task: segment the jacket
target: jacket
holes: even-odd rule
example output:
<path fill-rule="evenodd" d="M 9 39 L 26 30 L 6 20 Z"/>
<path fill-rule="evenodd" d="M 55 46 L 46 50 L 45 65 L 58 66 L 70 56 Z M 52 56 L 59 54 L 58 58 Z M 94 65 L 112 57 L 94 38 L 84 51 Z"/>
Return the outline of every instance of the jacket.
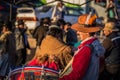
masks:
<path fill-rule="evenodd" d="M 62 75 L 59 80 L 98 80 L 99 70 L 99 60 L 100 56 L 103 56 L 104 55 L 104 51 L 105 51 L 103 47 L 100 43 L 97 38 L 92 38 L 94 37 L 90 38 L 89 38 L 84 41 L 83 40 L 81 44 L 78 48 L 78 50 L 75 54 L 73 58 L 73 60 L 70 67 L 70 71 Z M 91 44 L 93 47 L 92 49 L 90 46 Z"/>
<path fill-rule="evenodd" d="M 112 33 L 106 37 L 106 38 L 103 42 L 103 46 L 104 46 L 106 50 L 105 55 L 105 60 L 106 64 L 120 64 L 120 36 L 115 32 Z"/>
<path fill-rule="evenodd" d="M 25 34 L 26 30 L 24 29 L 22 29 L 16 28 L 14 33 L 15 35 L 16 49 L 17 50 L 25 49 L 26 48 L 30 48 L 27 37 L 26 32 Z"/>
<path fill-rule="evenodd" d="M 38 26 L 38 27 L 34 32 L 33 37 L 36 39 L 37 43 L 36 45 L 38 46 L 42 44 L 41 43 L 44 37 L 45 37 L 48 30 L 48 26 Z"/>

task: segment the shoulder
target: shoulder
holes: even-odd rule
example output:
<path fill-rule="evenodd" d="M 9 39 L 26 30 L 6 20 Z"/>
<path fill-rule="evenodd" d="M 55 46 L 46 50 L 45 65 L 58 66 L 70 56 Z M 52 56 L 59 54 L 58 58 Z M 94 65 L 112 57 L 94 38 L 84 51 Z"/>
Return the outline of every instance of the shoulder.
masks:
<path fill-rule="evenodd" d="M 79 55 L 84 54 L 82 55 L 90 54 L 91 53 L 91 49 L 89 45 L 85 45 L 81 47 L 76 51 L 75 55 L 76 54 L 81 54 Z"/>
<path fill-rule="evenodd" d="M 103 46 L 107 45 L 111 45 L 112 43 L 111 39 L 107 37 L 108 38 L 104 39 L 103 43 L 102 41 Z"/>
<path fill-rule="evenodd" d="M 112 48 L 113 46 L 113 44 L 111 40 L 109 39 L 111 38 L 106 38 L 102 43 L 102 44 L 106 51 L 107 50 L 108 50 Z"/>

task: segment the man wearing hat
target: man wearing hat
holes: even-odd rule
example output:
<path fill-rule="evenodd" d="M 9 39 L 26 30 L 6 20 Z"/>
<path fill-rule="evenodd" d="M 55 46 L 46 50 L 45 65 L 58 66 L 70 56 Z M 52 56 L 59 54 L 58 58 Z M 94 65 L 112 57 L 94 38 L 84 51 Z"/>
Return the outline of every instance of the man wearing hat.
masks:
<path fill-rule="evenodd" d="M 15 68 L 16 59 L 16 55 L 15 44 L 15 40 L 14 35 L 10 30 L 9 25 L 7 23 L 3 23 L 2 27 L 2 31 L 0 37 L 0 80 L 4 80 L 7 75 L 8 77 L 8 74 L 11 68 L 12 69 L 14 66 Z"/>
<path fill-rule="evenodd" d="M 103 47 L 100 43 L 98 39 L 94 36 L 97 31 L 101 30 L 101 28 L 97 26 L 95 26 L 95 22 L 94 24 L 96 17 L 95 19 L 95 15 L 85 14 L 83 15 L 81 15 L 78 19 L 78 23 L 74 24 L 73 24 L 71 28 L 77 31 L 77 33 L 79 33 L 80 38 L 82 41 L 80 45 L 79 44 L 78 49 L 75 53 L 74 56 L 70 62 L 63 71 L 60 75 L 60 76 L 59 80 L 98 80 L 99 72 L 99 61 L 100 57 L 104 55 L 104 51 L 105 51 Z"/>
<path fill-rule="evenodd" d="M 26 60 L 27 52 L 26 48 L 30 49 L 30 46 L 29 46 L 27 37 L 26 32 L 27 28 L 28 27 L 24 26 L 24 24 L 23 20 L 18 20 L 18 26 L 15 30 L 16 46 L 17 56 L 17 60 L 16 65 L 19 66 L 25 64 Z"/>
<path fill-rule="evenodd" d="M 46 34 L 49 29 L 50 24 L 51 26 L 51 19 L 49 17 L 45 17 L 44 19 L 43 17 L 42 24 L 40 24 L 40 25 L 37 29 L 35 33 L 36 34 L 33 34 L 34 39 L 36 36 L 37 41 L 37 45 L 35 46 L 40 46 L 43 39 L 46 35 Z"/>
<path fill-rule="evenodd" d="M 103 78 L 107 78 L 105 79 L 99 79 L 102 80 L 120 80 L 120 76 L 119 78 L 120 74 L 120 35 L 118 34 L 119 30 L 116 26 L 115 24 L 116 23 L 111 21 L 106 23 L 105 22 L 105 26 L 103 30 L 104 32 L 105 37 L 106 35 L 106 40 L 105 38 L 103 42 L 103 46 L 104 46 L 106 50 L 105 55 L 105 64 L 106 64 L 104 73 L 103 74 Z"/>

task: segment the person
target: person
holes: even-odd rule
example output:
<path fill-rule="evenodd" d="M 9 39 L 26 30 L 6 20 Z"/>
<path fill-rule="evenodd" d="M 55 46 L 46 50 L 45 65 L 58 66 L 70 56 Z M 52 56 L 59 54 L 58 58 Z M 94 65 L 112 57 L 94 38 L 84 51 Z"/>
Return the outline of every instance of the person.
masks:
<path fill-rule="evenodd" d="M 114 4 L 113 0 L 109 0 L 109 2 L 106 7 L 106 10 L 108 18 L 114 18 L 118 19 L 118 16 L 115 4 Z"/>
<path fill-rule="evenodd" d="M 47 67 L 50 68 L 52 68 L 56 70 L 56 69 L 58 70 L 62 70 L 67 64 L 71 59 L 72 58 L 71 53 L 71 48 L 63 43 L 61 42 L 60 38 L 62 31 L 59 27 L 55 25 L 51 25 L 47 35 L 46 36 L 43 40 L 38 51 L 36 53 L 32 61 L 31 59 L 32 62 L 29 63 L 29 65 L 33 65 L 34 64 L 34 59 L 35 61 L 38 57 L 39 58 L 38 62 L 44 62 L 40 64 L 40 65 L 42 64 Z M 48 59 L 47 58 L 47 62 L 49 62 L 49 60 L 51 60 L 51 57 L 53 58 L 56 57 L 58 57 L 54 59 L 56 60 L 57 58 L 57 62 L 58 63 L 54 62 L 54 66 L 56 63 L 56 67 L 58 68 L 56 68 L 50 63 L 50 65 L 47 65 L 43 63 L 46 62 L 46 56 L 46 54 L 48 58 L 50 58 L 50 59 Z"/>
<path fill-rule="evenodd" d="M 44 18 L 41 18 L 40 21 L 40 25 L 36 27 L 33 33 L 33 38 L 35 38 L 37 43 L 36 46 L 39 46 L 40 45 L 39 41 L 39 37 L 37 37 L 41 34 L 38 33 L 42 32 L 40 30 L 42 29 L 38 29 L 42 26 L 43 26 L 43 22 Z"/>
<path fill-rule="evenodd" d="M 21 66 L 25 64 L 27 55 L 27 48 L 30 49 L 29 42 L 28 44 L 28 39 L 26 34 L 27 28 L 25 25 L 23 20 L 18 20 L 18 25 L 14 32 L 15 36 L 15 41 L 16 39 L 15 43 L 16 41 L 16 47 L 17 55 L 17 59 L 16 66 Z"/>
<path fill-rule="evenodd" d="M 37 29 L 34 35 L 32 36 L 37 38 L 37 46 L 39 47 L 40 46 L 43 39 L 46 35 L 48 30 L 49 30 L 49 26 L 51 25 L 51 19 L 48 17 L 46 17 L 42 20 L 41 25 L 41 26 L 37 28 Z"/>
<path fill-rule="evenodd" d="M 53 8 L 52 17 L 50 17 L 54 20 L 52 21 L 55 22 L 60 19 L 64 19 L 65 9 L 65 7 L 63 3 L 61 2 L 63 1 L 59 1 L 55 7 Z"/>
<path fill-rule="evenodd" d="M 63 28 L 64 30 L 64 34 L 65 34 L 63 39 L 66 44 L 70 46 L 74 46 L 74 45 L 77 41 L 77 36 L 75 31 L 71 29 L 71 23 L 70 22 L 66 22 L 66 23 Z"/>
<path fill-rule="evenodd" d="M 101 30 L 101 27 L 95 25 L 95 19 L 91 17 L 95 15 L 93 15 L 89 16 L 89 14 L 85 14 L 80 16 L 79 15 L 78 22 L 74 24 L 73 24 L 71 28 L 77 31 L 78 33 L 79 31 L 80 38 L 82 41 L 78 48 L 78 49 L 75 53 L 71 61 L 70 62 L 63 71 L 64 72 L 60 73 L 60 77 L 59 80 L 98 80 L 99 72 L 99 61 L 100 57 L 104 55 L 105 50 L 104 48 L 96 37 L 94 36 L 97 31 Z M 85 25 L 86 20 L 88 20 L 88 24 L 87 22 Z M 81 24 L 82 23 L 83 23 L 85 24 Z"/>
<path fill-rule="evenodd" d="M 61 41 L 65 43 L 63 39 L 64 35 L 64 27 L 66 22 L 64 21 L 66 20 L 60 19 L 56 22 L 56 25 L 60 27 L 61 30 L 62 28 L 61 40 Z"/>
<path fill-rule="evenodd" d="M 2 32 L 0 36 L 0 80 L 4 80 L 5 77 L 9 75 L 8 74 L 10 70 L 11 69 L 15 67 L 16 59 L 16 52 L 15 43 L 15 39 L 14 34 L 10 31 L 9 26 L 6 22 L 6 24 L 3 23 L 2 28 Z"/>
<path fill-rule="evenodd" d="M 106 52 L 105 53 L 105 69 L 100 78 L 100 80 L 120 80 L 120 76 L 119 78 L 120 72 L 120 35 L 117 33 L 119 33 L 119 29 L 116 27 L 115 22 L 110 21 L 106 23 L 105 22 L 105 27 L 103 28 L 104 34 L 106 37 L 102 43 L 105 48 Z"/>

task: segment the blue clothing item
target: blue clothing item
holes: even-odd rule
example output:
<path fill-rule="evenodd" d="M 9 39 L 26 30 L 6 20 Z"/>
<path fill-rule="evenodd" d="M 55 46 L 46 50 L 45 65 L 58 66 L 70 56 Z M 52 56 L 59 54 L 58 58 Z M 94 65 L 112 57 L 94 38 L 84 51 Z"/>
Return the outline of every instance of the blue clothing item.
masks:
<path fill-rule="evenodd" d="M 28 39 L 26 34 L 24 34 L 24 42 L 26 47 L 28 44 L 27 38 Z"/>
<path fill-rule="evenodd" d="M 82 41 L 81 40 L 79 41 L 78 42 L 74 44 L 75 49 L 76 48 L 80 45 Z"/>
<path fill-rule="evenodd" d="M 91 59 L 90 64 L 87 71 L 85 76 L 84 76 L 83 80 L 98 80 L 99 74 L 99 61 L 100 57 L 104 55 L 105 51 L 104 47 L 103 47 L 99 41 L 100 40 L 95 40 L 92 44 L 93 49 L 92 50 Z"/>
<path fill-rule="evenodd" d="M 6 76 L 9 72 L 9 68 L 8 57 L 8 53 L 4 54 L 4 55 L 0 57 L 0 76 Z"/>
<path fill-rule="evenodd" d="M 69 45 L 74 46 L 74 45 L 77 41 L 77 36 L 75 31 L 71 29 L 68 29 L 67 33 L 66 31 L 66 43 Z"/>

